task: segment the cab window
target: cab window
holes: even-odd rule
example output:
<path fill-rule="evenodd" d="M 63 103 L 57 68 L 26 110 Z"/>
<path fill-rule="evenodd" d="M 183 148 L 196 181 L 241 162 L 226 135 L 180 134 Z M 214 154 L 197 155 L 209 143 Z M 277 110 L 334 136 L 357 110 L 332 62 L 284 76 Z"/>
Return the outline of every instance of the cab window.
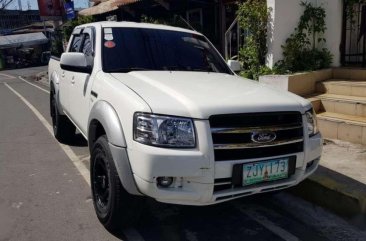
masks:
<path fill-rule="evenodd" d="M 81 53 L 82 52 L 87 56 L 92 56 L 92 45 L 91 41 L 90 36 L 89 34 L 85 34 L 84 41 L 82 49 Z"/>
<path fill-rule="evenodd" d="M 73 35 L 73 39 L 71 44 L 69 52 L 79 52 L 82 41 L 82 35 Z"/>

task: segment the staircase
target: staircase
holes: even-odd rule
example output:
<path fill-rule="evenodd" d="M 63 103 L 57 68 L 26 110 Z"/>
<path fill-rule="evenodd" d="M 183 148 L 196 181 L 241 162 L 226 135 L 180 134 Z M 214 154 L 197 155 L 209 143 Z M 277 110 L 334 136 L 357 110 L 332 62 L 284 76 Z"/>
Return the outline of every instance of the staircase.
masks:
<path fill-rule="evenodd" d="M 316 83 L 316 94 L 311 96 L 309 99 L 312 103 L 317 114 L 318 124 L 323 137 L 333 139 L 337 139 L 351 142 L 366 145 L 366 70 L 344 69 L 335 69 L 333 72 L 333 79 L 328 80 Z"/>

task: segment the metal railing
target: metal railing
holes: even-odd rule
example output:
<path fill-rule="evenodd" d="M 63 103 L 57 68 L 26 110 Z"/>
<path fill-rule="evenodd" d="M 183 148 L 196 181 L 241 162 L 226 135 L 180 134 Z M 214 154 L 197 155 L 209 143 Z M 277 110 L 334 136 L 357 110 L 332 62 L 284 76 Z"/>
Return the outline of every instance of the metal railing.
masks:
<path fill-rule="evenodd" d="M 238 18 L 236 18 L 232 23 L 225 33 L 224 45 L 225 53 L 225 57 L 227 60 L 232 59 L 237 59 L 238 57 L 239 52 L 240 48 L 244 42 L 244 38 L 248 33 L 247 31 L 239 27 Z"/>

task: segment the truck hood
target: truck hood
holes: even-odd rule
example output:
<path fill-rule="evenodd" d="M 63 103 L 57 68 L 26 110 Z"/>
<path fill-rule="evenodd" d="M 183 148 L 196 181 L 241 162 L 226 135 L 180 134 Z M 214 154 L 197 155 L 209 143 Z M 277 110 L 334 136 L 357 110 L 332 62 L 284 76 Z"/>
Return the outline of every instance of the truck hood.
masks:
<path fill-rule="evenodd" d="M 211 115 L 218 114 L 261 112 L 294 111 L 299 111 L 304 114 L 305 108 L 310 108 L 310 103 L 306 100 L 289 92 L 277 90 L 254 81 L 228 74 L 199 72 L 169 71 L 135 71 L 127 73 L 111 73 L 112 76 L 122 82 L 145 100 L 155 114 L 164 114 L 201 119 L 208 119 Z"/>

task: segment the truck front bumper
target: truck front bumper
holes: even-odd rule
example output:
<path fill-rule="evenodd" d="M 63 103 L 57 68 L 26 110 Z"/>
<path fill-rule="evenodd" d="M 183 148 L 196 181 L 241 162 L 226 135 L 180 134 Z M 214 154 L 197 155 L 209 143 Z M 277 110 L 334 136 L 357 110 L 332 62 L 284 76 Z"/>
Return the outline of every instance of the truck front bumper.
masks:
<path fill-rule="evenodd" d="M 221 185 L 218 180 L 231 179 L 234 165 L 274 159 L 285 157 L 290 155 L 251 159 L 227 161 L 215 161 L 212 149 L 212 140 L 203 137 L 210 136 L 210 131 L 205 123 L 195 122 L 196 127 L 202 136 L 198 138 L 199 142 L 197 148 L 193 150 L 157 148 L 136 143 L 133 147 L 127 149 L 134 177 L 138 190 L 143 194 L 165 203 L 189 205 L 208 205 L 226 201 L 245 196 L 266 192 L 284 189 L 298 184 L 314 172 L 318 166 L 322 150 L 322 139 L 320 134 L 310 137 L 306 137 L 304 141 L 304 151 L 299 153 L 293 153 L 290 156 L 296 156 L 296 168 L 294 174 L 285 179 L 242 187 L 234 187 L 216 191 L 216 186 Z M 158 185 L 157 177 L 173 177 L 173 183 L 168 187 L 162 187 Z"/>

